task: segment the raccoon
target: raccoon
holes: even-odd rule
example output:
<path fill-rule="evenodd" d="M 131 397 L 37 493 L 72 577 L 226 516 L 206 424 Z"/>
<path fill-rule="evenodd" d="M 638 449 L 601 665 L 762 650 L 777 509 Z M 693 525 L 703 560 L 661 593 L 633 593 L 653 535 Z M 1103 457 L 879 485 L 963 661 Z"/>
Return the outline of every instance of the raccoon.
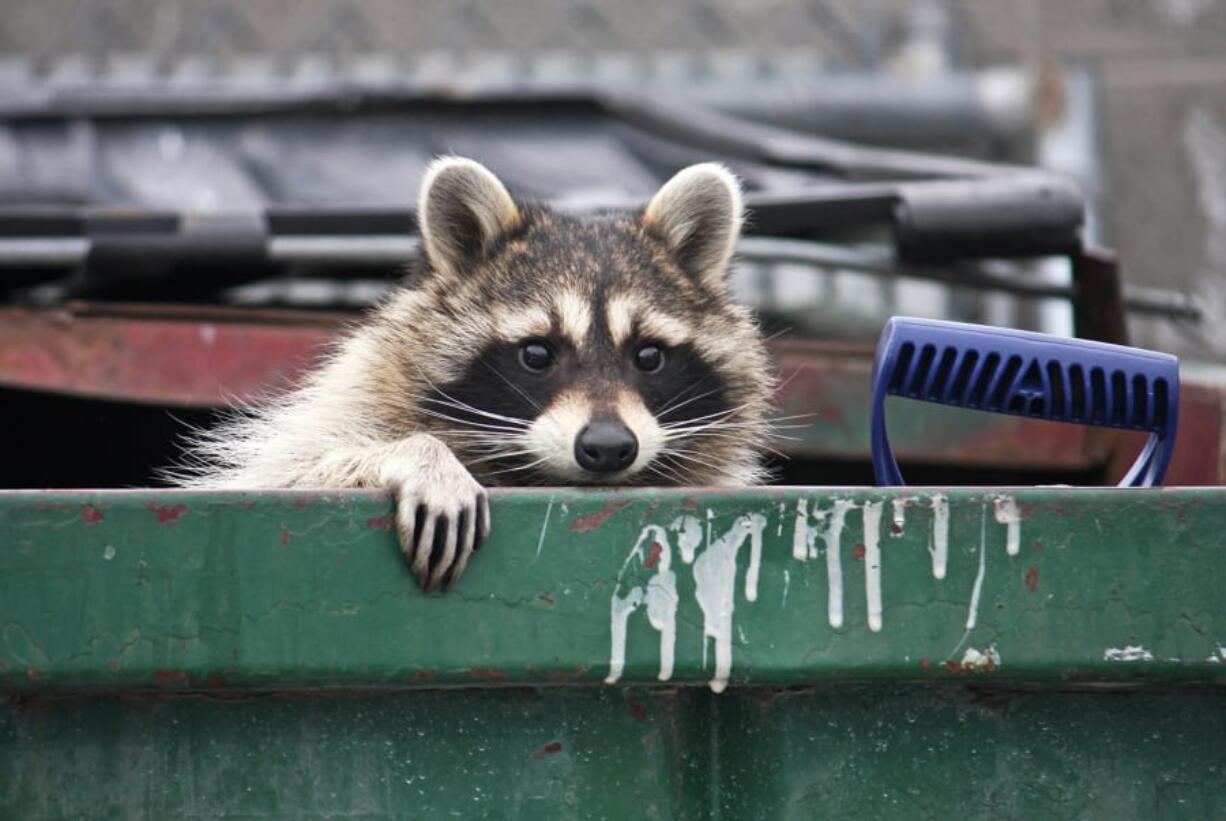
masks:
<path fill-rule="evenodd" d="M 449 156 L 432 162 L 424 176 L 417 213 L 423 251 L 421 260 L 396 290 L 361 323 L 301 385 L 280 399 L 240 412 L 216 428 L 196 435 L 173 478 L 180 486 L 215 489 L 380 487 L 394 491 L 398 539 L 418 581 L 427 591 L 453 584 L 490 531 L 487 487 L 501 485 L 677 485 L 742 486 L 760 482 L 773 380 L 762 336 L 749 310 L 733 302 L 728 288 L 728 266 L 742 223 L 742 198 L 737 180 L 719 164 L 694 165 L 677 173 L 639 213 L 579 218 L 513 199 L 497 176 L 473 160 Z"/>

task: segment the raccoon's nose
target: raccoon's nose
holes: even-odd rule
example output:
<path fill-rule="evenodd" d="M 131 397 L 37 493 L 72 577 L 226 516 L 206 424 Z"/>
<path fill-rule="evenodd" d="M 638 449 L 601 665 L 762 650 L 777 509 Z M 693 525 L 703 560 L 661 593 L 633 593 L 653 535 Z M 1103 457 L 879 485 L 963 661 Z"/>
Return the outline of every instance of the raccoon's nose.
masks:
<path fill-rule="evenodd" d="M 577 462 L 583 469 L 598 473 L 610 473 L 625 469 L 633 463 L 637 455 L 638 443 L 633 433 L 621 422 L 605 420 L 599 420 L 591 423 L 581 430 L 575 441 L 574 453 Z"/>

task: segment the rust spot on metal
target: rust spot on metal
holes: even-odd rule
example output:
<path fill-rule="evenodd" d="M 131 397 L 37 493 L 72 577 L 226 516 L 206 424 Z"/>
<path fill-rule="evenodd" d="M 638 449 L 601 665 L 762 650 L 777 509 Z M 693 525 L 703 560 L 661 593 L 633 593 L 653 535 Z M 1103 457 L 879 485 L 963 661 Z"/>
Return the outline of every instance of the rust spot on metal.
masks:
<path fill-rule="evenodd" d="M 686 496 L 681 503 L 681 508 L 688 511 L 696 511 L 698 508 L 698 503 L 697 499 L 691 496 Z"/>
<path fill-rule="evenodd" d="M 500 680 L 505 679 L 506 675 L 504 671 L 496 668 L 474 668 L 469 668 L 468 673 L 471 677 L 476 678 L 490 680 Z"/>
<path fill-rule="evenodd" d="M 648 715 L 647 711 L 644 707 L 633 701 L 628 701 L 627 704 L 629 711 L 634 718 L 639 721 L 645 721 Z"/>
<path fill-rule="evenodd" d="M 174 505 L 162 505 L 151 503 L 147 507 L 155 516 L 158 524 L 167 524 L 175 522 L 187 512 L 188 506 L 182 503 Z"/>
<path fill-rule="evenodd" d="M 920 669 L 926 671 L 930 669 L 930 662 L 926 658 L 922 658 L 919 662 Z"/>
<path fill-rule="evenodd" d="M 280 532 L 280 543 L 282 546 L 286 546 L 289 544 L 291 536 L 290 531 L 286 528 L 283 527 Z"/>
<path fill-rule="evenodd" d="M 538 594 L 538 600 L 550 606 L 554 605 L 555 601 L 552 597 L 546 594 Z"/>
<path fill-rule="evenodd" d="M 643 567 L 647 569 L 654 569 L 658 564 L 664 548 L 657 542 L 652 542 L 649 548 L 648 555 L 643 563 Z"/>
<path fill-rule="evenodd" d="M 336 328 L 336 318 L 270 323 L 273 315 L 238 314 L 229 309 L 150 307 L 102 308 L 78 304 L 65 310 L 0 308 L 0 381 L 27 389 L 61 391 L 77 395 L 200 407 L 223 407 L 232 399 L 256 398 L 270 381 L 295 377 L 306 369 Z"/>
<path fill-rule="evenodd" d="M 615 513 L 629 505 L 629 501 L 622 499 L 613 499 L 600 511 L 576 518 L 570 525 L 570 530 L 575 533 L 587 532 L 597 529 Z"/>
<path fill-rule="evenodd" d="M 430 668 L 406 675 L 406 680 L 410 682 L 415 682 L 426 681 L 432 679 L 436 676 L 436 671 L 434 668 Z"/>
<path fill-rule="evenodd" d="M 548 674 L 548 678 L 552 681 L 568 681 L 581 678 L 591 667 L 584 665 L 580 665 L 569 671 L 553 671 Z"/>
<path fill-rule="evenodd" d="M 866 548 L 864 544 L 856 544 L 852 552 L 852 558 L 857 561 L 863 560 L 866 552 Z"/>
<path fill-rule="evenodd" d="M 109 660 L 106 665 L 109 670 L 116 671 L 120 668 L 120 664 L 118 660 Z"/>
<path fill-rule="evenodd" d="M 104 512 L 98 507 L 91 504 L 82 504 L 80 510 L 80 516 L 81 520 L 84 524 L 91 525 L 102 522 L 104 518 Z"/>
<path fill-rule="evenodd" d="M 1025 575 L 1025 584 L 1032 594 L 1037 591 L 1038 585 L 1038 570 L 1037 565 L 1032 564 Z"/>
<path fill-rule="evenodd" d="M 160 668 L 155 670 L 154 677 L 155 684 L 159 686 L 178 685 L 184 685 L 190 682 L 189 676 L 185 671 L 165 668 Z"/>
<path fill-rule="evenodd" d="M 394 526 L 394 516 L 388 515 L 386 516 L 370 518 L 366 520 L 366 528 L 383 531 L 388 531 Z"/>
<path fill-rule="evenodd" d="M 29 667 L 26 670 L 26 676 L 29 681 L 37 681 L 43 678 L 45 674 L 45 672 L 39 668 Z"/>
<path fill-rule="evenodd" d="M 1032 550 L 1036 553 L 1041 553 L 1043 549 L 1043 544 L 1041 540 L 1035 540 L 1032 544 Z"/>
<path fill-rule="evenodd" d="M 890 526 L 890 530 L 891 534 L 896 535 L 900 535 L 903 531 L 902 526 L 895 522 L 891 522 Z"/>
<path fill-rule="evenodd" d="M 537 750 L 533 755 L 533 758 L 539 760 L 549 755 L 557 753 L 561 751 L 563 747 L 561 743 L 555 741 L 544 745 Z"/>

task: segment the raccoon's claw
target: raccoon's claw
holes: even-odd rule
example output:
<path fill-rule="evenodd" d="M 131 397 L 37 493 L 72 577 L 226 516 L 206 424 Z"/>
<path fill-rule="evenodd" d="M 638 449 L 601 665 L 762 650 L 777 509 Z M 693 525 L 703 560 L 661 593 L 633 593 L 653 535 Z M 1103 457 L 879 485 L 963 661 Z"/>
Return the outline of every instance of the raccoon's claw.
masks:
<path fill-rule="evenodd" d="M 397 520 L 400 545 L 420 586 L 428 592 L 441 586 L 445 590 L 462 574 L 470 558 L 489 533 L 488 493 L 464 471 L 461 481 L 431 486 L 405 483 L 397 489 Z"/>

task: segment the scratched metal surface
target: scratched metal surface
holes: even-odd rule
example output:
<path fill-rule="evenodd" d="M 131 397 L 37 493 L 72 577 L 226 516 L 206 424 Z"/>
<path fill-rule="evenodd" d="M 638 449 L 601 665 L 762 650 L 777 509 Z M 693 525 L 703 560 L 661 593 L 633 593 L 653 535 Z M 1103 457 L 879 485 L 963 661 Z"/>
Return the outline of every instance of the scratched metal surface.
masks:
<path fill-rule="evenodd" d="M 449 595 L 423 596 L 412 583 L 389 530 L 390 499 L 380 494 L 0 493 L 0 688 L 34 690 L 476 685 L 590 682 L 781 685 L 853 680 L 975 681 L 1040 685 L 1179 682 L 1226 685 L 1226 576 L 1219 572 L 1226 557 L 1226 491 L 1219 489 L 1131 491 L 1058 489 L 902 491 L 779 488 L 740 492 L 505 491 L 495 494 L 492 538 Z"/>

